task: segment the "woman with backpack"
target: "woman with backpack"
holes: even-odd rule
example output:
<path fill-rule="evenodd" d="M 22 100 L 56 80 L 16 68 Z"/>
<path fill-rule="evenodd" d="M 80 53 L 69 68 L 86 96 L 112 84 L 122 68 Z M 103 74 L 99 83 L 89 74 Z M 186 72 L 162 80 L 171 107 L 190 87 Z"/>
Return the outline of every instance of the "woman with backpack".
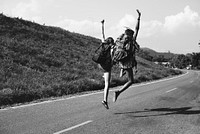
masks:
<path fill-rule="evenodd" d="M 104 95 L 102 103 L 105 108 L 108 109 L 109 109 L 108 102 L 108 96 L 110 83 L 111 75 L 111 71 L 113 64 L 112 57 L 113 47 L 115 46 L 114 39 L 111 37 L 107 37 L 109 38 L 105 39 L 104 30 L 104 20 L 101 21 L 102 25 L 102 29 L 103 41 L 100 45 L 95 51 L 94 56 L 93 54 L 92 60 L 97 63 L 100 67 L 101 68 L 103 69 L 104 73 L 103 78 L 104 76 L 104 84 L 105 82 L 104 89 Z"/>
<path fill-rule="evenodd" d="M 102 44 L 102 46 L 105 52 L 105 57 L 103 62 L 99 63 L 101 67 L 104 71 L 104 84 L 105 82 L 104 89 L 104 95 L 102 103 L 106 109 L 109 109 L 108 102 L 108 97 L 110 82 L 111 77 L 112 61 L 112 57 L 111 59 L 112 55 L 112 48 L 114 45 L 114 39 L 112 37 L 108 37 Z"/>
<path fill-rule="evenodd" d="M 124 71 L 127 73 L 128 77 L 128 82 L 124 84 L 124 86 L 119 90 L 114 92 L 114 96 L 113 101 L 115 102 L 120 94 L 133 84 L 134 80 L 133 73 L 133 67 L 138 64 L 137 63 L 135 57 L 135 51 L 139 46 L 136 41 L 137 36 L 138 34 L 140 22 L 140 18 L 141 14 L 139 10 L 136 10 L 138 14 L 137 24 L 136 25 L 135 32 L 131 29 L 127 28 L 123 34 L 118 38 L 117 38 L 116 42 L 116 46 L 119 46 L 117 49 L 120 48 L 125 49 L 126 54 L 118 54 L 120 55 L 116 57 L 126 57 L 122 60 L 119 60 L 119 64 L 121 69 L 122 76 Z M 121 45 L 123 46 L 120 47 L 120 45 Z M 115 51 L 117 51 L 116 49 Z M 122 55 L 124 56 L 121 56 Z M 114 57 L 115 59 L 115 56 Z"/>

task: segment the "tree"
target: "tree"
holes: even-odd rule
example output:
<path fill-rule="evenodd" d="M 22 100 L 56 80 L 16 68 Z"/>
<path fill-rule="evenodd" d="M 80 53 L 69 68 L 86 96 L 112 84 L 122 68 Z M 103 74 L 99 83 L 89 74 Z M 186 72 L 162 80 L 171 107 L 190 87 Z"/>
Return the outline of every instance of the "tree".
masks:
<path fill-rule="evenodd" d="M 200 53 L 193 53 L 192 56 L 192 66 L 196 68 L 196 69 L 200 69 Z"/>
<path fill-rule="evenodd" d="M 185 68 L 189 65 L 191 64 L 191 57 L 188 55 L 180 54 L 178 55 L 173 58 L 172 57 L 171 63 L 173 67 L 176 67 L 181 69 Z"/>

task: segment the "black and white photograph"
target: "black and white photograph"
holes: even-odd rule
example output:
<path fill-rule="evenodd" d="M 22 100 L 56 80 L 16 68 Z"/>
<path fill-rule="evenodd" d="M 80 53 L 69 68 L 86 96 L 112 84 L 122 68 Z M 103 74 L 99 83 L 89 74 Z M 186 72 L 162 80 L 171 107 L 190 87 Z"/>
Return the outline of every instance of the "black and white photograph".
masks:
<path fill-rule="evenodd" d="M 0 0 L 0 134 L 200 134 L 200 0 L 195 0 L 75 0 Z"/>

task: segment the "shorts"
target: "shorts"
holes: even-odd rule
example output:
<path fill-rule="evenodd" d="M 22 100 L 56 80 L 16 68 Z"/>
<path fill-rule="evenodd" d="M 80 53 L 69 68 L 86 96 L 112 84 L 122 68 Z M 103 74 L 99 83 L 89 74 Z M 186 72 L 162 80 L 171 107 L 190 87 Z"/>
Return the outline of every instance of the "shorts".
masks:
<path fill-rule="evenodd" d="M 119 62 L 119 65 L 121 69 L 127 69 L 135 67 L 137 64 L 135 57 L 131 55 L 132 56 L 129 56 L 127 60 L 122 62 Z"/>
<path fill-rule="evenodd" d="M 110 72 L 112 68 L 112 61 L 110 60 L 111 61 L 107 61 L 104 63 L 100 64 L 101 68 L 105 71 L 103 72 Z"/>

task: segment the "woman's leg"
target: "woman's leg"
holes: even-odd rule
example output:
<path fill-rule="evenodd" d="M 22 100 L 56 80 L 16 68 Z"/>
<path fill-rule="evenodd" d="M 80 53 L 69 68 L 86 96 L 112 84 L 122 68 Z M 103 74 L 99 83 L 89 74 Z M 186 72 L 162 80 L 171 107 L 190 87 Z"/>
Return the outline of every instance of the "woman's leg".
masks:
<path fill-rule="evenodd" d="M 106 102 L 108 102 L 108 98 L 109 88 L 110 84 L 111 72 L 105 72 L 104 75 L 105 86 L 104 87 L 104 97 L 102 103 L 106 109 L 109 109 L 108 103 Z"/>
<path fill-rule="evenodd" d="M 132 68 L 130 68 L 126 70 L 128 77 L 128 82 L 126 83 L 125 84 L 119 91 L 119 93 L 122 93 L 124 91 L 133 84 L 134 79 L 133 76 L 133 72 Z"/>
<path fill-rule="evenodd" d="M 134 80 L 133 76 L 133 72 L 132 68 L 128 68 L 130 69 L 126 69 L 126 71 L 128 75 L 128 82 L 124 84 L 124 85 L 120 90 L 116 91 L 115 90 L 113 101 L 115 102 L 117 99 L 120 93 L 122 93 L 124 91 L 133 84 Z"/>
<path fill-rule="evenodd" d="M 109 89 L 111 76 L 111 72 L 105 72 L 104 75 L 104 80 L 105 84 L 104 89 L 104 101 L 107 102 L 108 100 Z"/>

